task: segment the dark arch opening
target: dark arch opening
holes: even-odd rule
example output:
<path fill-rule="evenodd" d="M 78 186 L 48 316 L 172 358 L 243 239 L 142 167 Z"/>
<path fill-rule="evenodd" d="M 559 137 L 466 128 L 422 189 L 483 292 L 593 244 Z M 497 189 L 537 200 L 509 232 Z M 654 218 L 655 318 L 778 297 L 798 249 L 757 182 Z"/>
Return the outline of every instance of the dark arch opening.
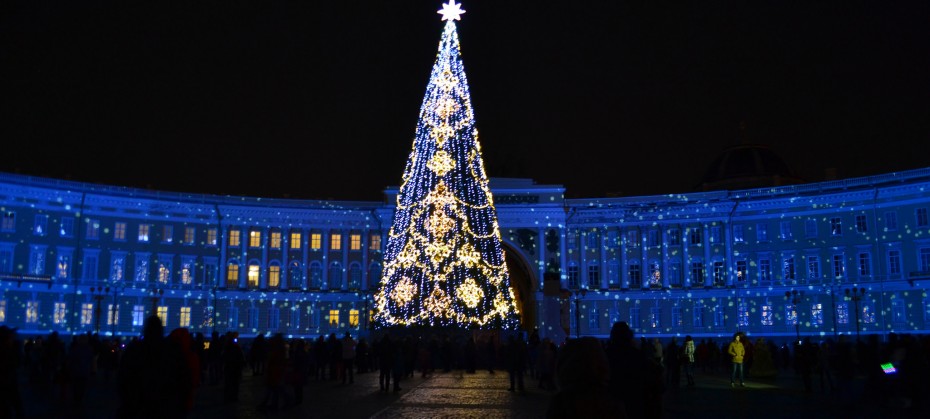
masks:
<path fill-rule="evenodd" d="M 520 327 L 524 330 L 530 332 L 537 326 L 537 320 L 536 287 L 534 287 L 536 276 L 523 254 L 517 248 L 506 242 L 502 242 L 505 252 L 505 261 L 509 274 L 510 282 L 516 298 L 515 303 L 520 313 Z"/>

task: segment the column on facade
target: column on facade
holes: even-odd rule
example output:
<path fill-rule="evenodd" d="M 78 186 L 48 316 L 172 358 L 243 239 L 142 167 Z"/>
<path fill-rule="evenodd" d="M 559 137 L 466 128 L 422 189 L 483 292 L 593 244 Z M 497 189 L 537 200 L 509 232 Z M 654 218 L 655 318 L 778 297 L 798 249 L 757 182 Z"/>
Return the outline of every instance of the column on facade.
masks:
<path fill-rule="evenodd" d="M 693 279 L 692 277 L 690 253 L 687 238 L 687 230 L 681 225 L 679 224 L 674 227 L 678 230 L 680 244 L 682 252 L 683 267 L 682 265 L 683 283 L 685 288 L 691 288 Z"/>
<path fill-rule="evenodd" d="M 330 229 L 323 229 L 321 233 L 322 260 L 321 263 L 321 290 L 329 290 L 329 255 Z"/>
<path fill-rule="evenodd" d="M 707 288 L 712 287 L 714 278 L 713 262 L 711 260 L 711 251 L 709 243 L 709 237 L 708 230 L 705 224 L 698 227 L 701 228 L 701 236 L 704 253 L 705 267 L 710 267 L 710 274 L 705 276 L 704 280 L 705 280 L 704 286 Z"/>
<path fill-rule="evenodd" d="M 602 227 L 599 231 L 599 279 L 600 289 L 608 289 L 607 253 L 607 229 Z"/>
<path fill-rule="evenodd" d="M 370 231 L 369 229 L 364 229 L 361 238 L 361 250 L 362 254 L 361 271 L 361 282 L 360 286 L 361 290 L 365 291 L 369 290 L 370 274 L 368 267 Z"/>
<path fill-rule="evenodd" d="M 662 260 L 661 264 L 662 286 L 665 290 L 671 288 L 669 274 L 669 259 L 668 236 L 667 229 L 660 225 L 661 243 L 660 241 L 661 251 L 661 256 Z"/>
<path fill-rule="evenodd" d="M 545 228 L 537 228 L 537 260 L 538 282 L 539 280 L 538 290 L 542 291 L 544 288 L 544 278 L 546 261 L 545 256 Z"/>
<path fill-rule="evenodd" d="M 651 273 L 651 268 L 648 262 L 648 230 L 644 228 L 640 228 L 640 233 L 641 267 L 640 271 L 641 277 L 641 281 L 640 288 L 649 288 L 649 277 Z"/>
<path fill-rule="evenodd" d="M 588 288 L 589 279 L 588 278 L 587 254 L 588 252 L 587 239 L 588 231 L 582 230 L 580 239 L 581 241 L 581 249 L 579 257 L 579 283 L 580 281 L 579 288 Z"/>
<path fill-rule="evenodd" d="M 258 289 L 265 289 L 269 288 L 269 274 L 270 264 L 268 258 L 268 250 L 270 238 L 270 229 L 264 228 L 266 229 L 258 229 L 261 235 L 261 239 L 260 243 L 262 250 L 262 260 L 260 265 L 261 267 L 259 274 L 259 280 Z"/>
<path fill-rule="evenodd" d="M 310 230 L 300 229 L 301 233 L 302 264 L 301 265 L 301 288 L 306 290 L 309 286 L 309 282 L 308 269 L 309 269 L 308 258 L 310 238 Z"/>
<path fill-rule="evenodd" d="M 621 285 L 622 289 L 630 289 L 630 284 L 629 271 L 627 263 L 627 242 L 626 231 L 623 229 L 618 227 L 618 234 L 620 238 L 620 254 L 621 258 L 620 263 L 620 267 Z"/>
<path fill-rule="evenodd" d="M 290 277 L 290 257 L 289 238 L 290 230 L 283 228 L 280 229 L 281 239 L 281 262 L 279 286 L 281 290 L 287 290 L 288 288 Z"/>
<path fill-rule="evenodd" d="M 723 223 L 725 251 L 725 256 L 727 259 L 728 272 L 727 277 L 727 286 L 733 286 L 735 282 L 734 280 L 735 274 L 735 258 L 733 257 L 731 223 L 727 221 Z M 744 278 L 744 280 L 748 280 L 748 278 Z"/>
<path fill-rule="evenodd" d="M 350 245 L 351 247 L 349 230 L 342 229 L 340 232 L 341 237 L 340 241 L 341 243 L 340 250 L 342 254 L 342 258 L 340 275 L 341 279 L 340 284 L 341 284 L 340 289 L 346 291 L 348 287 L 347 275 L 348 267 L 348 259 Z"/>
<path fill-rule="evenodd" d="M 248 232 L 240 229 L 239 239 L 239 249 L 240 255 L 239 260 L 240 270 L 239 268 L 238 288 L 247 288 L 248 270 L 248 256 L 247 251 L 248 239 L 247 234 L 242 234 Z"/>
<path fill-rule="evenodd" d="M 221 281 L 221 284 L 215 284 L 218 285 L 222 285 L 222 288 L 227 288 L 229 283 L 228 272 L 228 260 L 227 256 L 228 246 L 228 234 L 221 224 L 217 223 L 217 232 L 220 249 L 219 262 L 218 271 L 219 269 L 218 277 L 218 281 Z"/>
<path fill-rule="evenodd" d="M 560 288 L 564 289 L 568 289 L 567 267 L 567 238 L 568 230 L 567 226 L 563 226 L 560 232 Z"/>

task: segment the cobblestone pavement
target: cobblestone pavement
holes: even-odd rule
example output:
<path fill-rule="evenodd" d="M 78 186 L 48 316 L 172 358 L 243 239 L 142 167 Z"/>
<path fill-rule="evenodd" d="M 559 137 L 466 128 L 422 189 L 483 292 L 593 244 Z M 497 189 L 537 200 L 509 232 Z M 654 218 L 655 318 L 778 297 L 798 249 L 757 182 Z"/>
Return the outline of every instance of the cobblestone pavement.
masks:
<path fill-rule="evenodd" d="M 199 388 L 195 407 L 190 419 L 233 418 L 500 418 L 543 418 L 548 407 L 550 393 L 536 388 L 536 382 L 527 378 L 525 392 L 508 392 L 508 375 L 502 370 L 493 375 L 483 370 L 475 374 L 439 373 L 427 378 L 418 375 L 401 382 L 402 390 L 397 393 L 380 393 L 376 373 L 356 374 L 355 384 L 345 385 L 335 381 L 310 381 L 305 388 L 304 404 L 275 411 L 262 410 L 257 407 L 266 395 L 261 376 L 254 377 L 247 373 L 244 377 L 238 403 L 226 404 L 222 403 L 222 387 L 206 385 Z M 880 405 L 863 392 L 861 379 L 846 384 L 835 392 L 821 391 L 816 381 L 813 392 L 805 392 L 800 380 L 791 372 L 784 372 L 776 378 L 767 380 L 749 379 L 746 387 L 730 387 L 728 378 L 723 372 L 698 374 L 696 387 L 669 387 L 664 395 L 664 417 L 669 418 L 819 418 L 870 418 L 891 415 L 898 417 L 921 417 L 914 412 Z M 84 406 L 79 408 L 50 391 L 38 391 L 24 379 L 22 388 L 28 418 L 113 418 L 117 404 L 115 380 L 105 380 L 101 374 L 92 380 Z"/>

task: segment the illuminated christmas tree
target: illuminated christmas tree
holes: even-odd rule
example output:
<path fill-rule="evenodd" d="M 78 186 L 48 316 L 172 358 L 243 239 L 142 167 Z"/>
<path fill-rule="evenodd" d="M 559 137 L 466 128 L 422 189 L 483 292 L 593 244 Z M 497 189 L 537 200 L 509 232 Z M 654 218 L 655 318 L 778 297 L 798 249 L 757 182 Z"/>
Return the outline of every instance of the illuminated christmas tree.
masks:
<path fill-rule="evenodd" d="M 439 11 L 446 23 L 420 113 L 414 141 L 403 175 L 392 225 L 387 242 L 382 286 L 376 297 L 375 323 L 380 326 L 438 326 L 499 328 L 512 329 L 518 325 L 517 312 L 504 258 L 496 212 L 483 165 L 473 111 L 461 57 L 455 22 L 464 11 L 452 0 Z"/>

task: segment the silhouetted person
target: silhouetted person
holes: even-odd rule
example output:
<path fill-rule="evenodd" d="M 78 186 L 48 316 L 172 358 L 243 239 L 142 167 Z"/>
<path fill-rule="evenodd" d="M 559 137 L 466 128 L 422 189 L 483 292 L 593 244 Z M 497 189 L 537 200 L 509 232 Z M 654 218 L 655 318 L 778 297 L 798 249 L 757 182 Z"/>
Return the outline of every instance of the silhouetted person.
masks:
<path fill-rule="evenodd" d="M 188 375 L 190 383 L 189 390 L 185 396 L 184 407 L 186 412 L 190 412 L 193 408 L 196 390 L 200 384 L 200 359 L 193 349 L 193 340 L 187 328 L 176 328 L 169 334 L 168 339 L 180 348 L 188 371 L 186 375 Z"/>
<path fill-rule="evenodd" d="M 619 398 L 624 404 L 628 418 L 660 418 L 662 414 L 662 402 L 661 397 L 664 390 L 662 371 L 662 367 L 656 363 L 655 358 L 647 355 L 634 345 L 633 332 L 626 322 L 616 322 L 612 327 L 607 351 L 609 363 L 611 393 Z"/>
<path fill-rule="evenodd" d="M 19 390 L 18 378 L 18 371 L 19 367 L 22 362 L 22 356 L 20 352 L 20 348 L 15 338 L 16 330 L 4 325 L 0 327 L 0 418 L 20 418 L 24 417 L 23 403 Z"/>
<path fill-rule="evenodd" d="M 577 339 L 572 339 L 567 342 L 558 357 L 557 370 L 560 391 L 552 397 L 547 414 L 548 418 L 626 418 L 627 416 L 623 403 L 608 388 L 610 373 L 609 362 L 601 344 L 595 337 L 584 337 Z"/>
<path fill-rule="evenodd" d="M 186 397 L 191 390 L 191 379 L 189 375 L 189 369 L 179 346 L 164 338 L 163 327 L 159 318 L 153 315 L 146 319 L 142 338 L 129 345 L 121 361 L 118 376 L 120 403 L 117 416 L 121 418 L 151 418 L 184 417 Z"/>
<path fill-rule="evenodd" d="M 242 375 L 242 371 L 246 363 L 244 352 L 238 342 L 238 332 L 230 332 L 227 335 L 222 356 L 224 381 L 224 402 L 234 402 L 238 401 L 240 384 Z"/>
<path fill-rule="evenodd" d="M 249 361 L 252 371 L 253 376 L 264 374 L 264 369 L 267 356 L 268 347 L 266 339 L 263 334 L 258 334 L 254 340 L 249 350 Z"/>
<path fill-rule="evenodd" d="M 681 359 L 684 354 L 680 352 L 680 348 L 675 337 L 672 338 L 668 345 L 666 346 L 664 358 L 665 362 L 667 379 L 667 384 L 673 388 L 678 388 L 680 384 Z"/>
<path fill-rule="evenodd" d="M 258 408 L 263 409 L 276 410 L 280 408 L 279 403 L 283 401 L 285 406 L 290 405 L 290 398 L 285 391 L 285 376 L 287 364 L 287 354 L 286 345 L 282 334 L 278 333 L 267 340 L 267 360 L 266 367 L 264 372 L 266 389 L 265 398 Z"/>
<path fill-rule="evenodd" d="M 389 335 L 385 333 L 378 345 L 379 381 L 379 389 L 383 392 L 387 392 L 390 390 L 391 376 L 394 368 L 395 346 Z"/>
<path fill-rule="evenodd" d="M 87 387 L 88 381 L 92 373 L 94 358 L 94 351 L 88 340 L 88 336 L 82 334 L 75 337 L 68 354 L 68 370 L 70 374 L 70 378 L 72 394 L 72 400 L 76 406 L 82 406 Z"/>
<path fill-rule="evenodd" d="M 291 376 L 289 380 L 294 392 L 294 404 L 298 405 L 302 404 L 303 398 L 303 388 L 305 384 L 310 365 L 309 353 L 307 350 L 305 341 L 302 339 L 296 339 L 290 360 L 291 368 Z"/>
<path fill-rule="evenodd" d="M 516 389 L 522 392 L 525 391 L 524 380 L 525 365 L 527 361 L 527 348 L 525 342 L 521 339 L 511 335 L 508 340 L 507 352 L 507 359 L 510 384 L 508 391 L 514 391 Z"/>

